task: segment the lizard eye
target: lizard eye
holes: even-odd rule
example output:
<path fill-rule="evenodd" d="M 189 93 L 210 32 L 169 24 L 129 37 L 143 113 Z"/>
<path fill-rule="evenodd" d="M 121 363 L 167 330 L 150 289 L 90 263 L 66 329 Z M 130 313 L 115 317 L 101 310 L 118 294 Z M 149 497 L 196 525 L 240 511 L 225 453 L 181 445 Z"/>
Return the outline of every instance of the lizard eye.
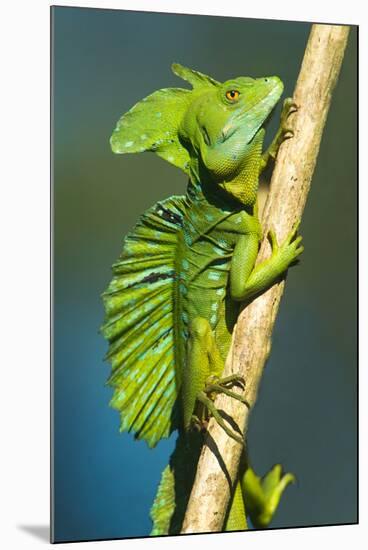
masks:
<path fill-rule="evenodd" d="M 227 99 L 232 102 L 236 102 L 239 99 L 240 93 L 238 90 L 230 90 L 225 93 Z"/>

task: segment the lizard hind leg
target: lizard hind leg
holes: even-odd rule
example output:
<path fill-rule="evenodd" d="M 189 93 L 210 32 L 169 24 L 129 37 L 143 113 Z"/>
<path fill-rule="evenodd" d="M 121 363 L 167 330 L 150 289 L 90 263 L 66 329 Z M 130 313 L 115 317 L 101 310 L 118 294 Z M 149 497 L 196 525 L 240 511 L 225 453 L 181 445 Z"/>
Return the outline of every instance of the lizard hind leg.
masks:
<path fill-rule="evenodd" d="M 183 378 L 183 402 L 184 424 L 187 429 L 192 421 L 196 407 L 200 404 L 210 413 L 229 436 L 242 443 L 242 436 L 230 429 L 222 416 L 213 404 L 213 396 L 218 393 L 223 393 L 246 404 L 245 399 L 240 395 L 230 390 L 229 386 L 237 385 L 244 388 L 244 379 L 236 374 L 221 379 L 224 364 L 211 327 L 208 321 L 202 317 L 195 317 L 190 324 L 187 351 L 187 363 Z"/>

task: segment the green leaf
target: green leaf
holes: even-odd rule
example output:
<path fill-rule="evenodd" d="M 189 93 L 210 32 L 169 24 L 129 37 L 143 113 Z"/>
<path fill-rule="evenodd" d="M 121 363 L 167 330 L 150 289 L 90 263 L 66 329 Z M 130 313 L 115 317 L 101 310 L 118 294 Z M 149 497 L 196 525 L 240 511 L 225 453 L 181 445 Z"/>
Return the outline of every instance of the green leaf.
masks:
<path fill-rule="evenodd" d="M 277 464 L 262 479 L 250 468 L 247 469 L 241 480 L 243 494 L 246 510 L 249 515 L 254 526 L 258 528 L 265 528 L 270 524 L 279 504 L 282 495 L 287 486 L 291 483 L 295 481 L 294 475 L 289 473 L 282 476 L 282 469 L 281 465 Z"/>

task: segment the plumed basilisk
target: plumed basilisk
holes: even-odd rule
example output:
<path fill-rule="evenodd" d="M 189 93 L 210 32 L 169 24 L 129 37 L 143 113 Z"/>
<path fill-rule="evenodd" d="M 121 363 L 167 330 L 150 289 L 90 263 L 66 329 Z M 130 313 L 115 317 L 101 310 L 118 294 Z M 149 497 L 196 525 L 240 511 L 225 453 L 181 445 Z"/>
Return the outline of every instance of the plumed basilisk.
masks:
<path fill-rule="evenodd" d="M 134 432 L 136 438 L 146 440 L 150 448 L 177 429 L 179 434 L 175 450 L 163 474 L 151 512 L 153 535 L 180 533 L 209 414 L 213 416 L 231 438 L 243 440 L 226 422 L 214 405 L 214 397 L 219 391 L 245 403 L 244 397 L 234 387 L 244 388 L 245 381 L 239 375 L 223 378 L 222 373 L 240 303 L 250 300 L 271 286 L 297 260 L 303 249 L 296 227 L 280 246 L 273 231 L 269 233 L 273 254 L 263 263 L 255 264 L 262 234 L 257 214 L 257 193 L 260 174 L 271 159 L 275 158 L 280 144 L 288 136 L 287 117 L 294 105 L 290 99 L 285 100 L 279 129 L 269 148 L 263 152 L 264 125 L 281 96 L 284 86 L 278 77 L 259 78 L 241 77 L 222 82 L 175 63 L 172 67 L 175 74 L 190 83 L 192 89 L 172 88 L 160 89 L 140 101 L 119 119 L 110 141 L 113 152 L 122 154 L 151 151 L 185 172 L 189 178 L 186 194 L 160 201 L 142 215 L 135 227 L 125 238 L 121 255 L 113 267 L 113 279 L 103 295 L 106 317 L 102 331 L 109 343 L 108 358 L 113 368 L 108 382 L 114 389 L 111 405 L 121 414 L 121 429 Z M 266 527 L 270 522 L 285 488 L 294 478 L 291 474 L 283 475 L 278 464 L 261 480 L 249 466 L 244 453 L 244 459 L 226 516 L 224 530 L 247 529 L 247 516 L 255 527 Z"/>

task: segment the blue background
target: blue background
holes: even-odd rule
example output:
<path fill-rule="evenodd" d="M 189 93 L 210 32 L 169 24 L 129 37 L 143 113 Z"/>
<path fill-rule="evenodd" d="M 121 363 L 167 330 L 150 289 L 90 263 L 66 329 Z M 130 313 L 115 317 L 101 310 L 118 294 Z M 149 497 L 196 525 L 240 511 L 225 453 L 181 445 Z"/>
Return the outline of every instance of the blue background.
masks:
<path fill-rule="evenodd" d="M 292 94 L 311 24 L 301 23 L 70 8 L 53 8 L 54 255 L 54 384 L 53 533 L 55 542 L 148 535 L 150 529 L 149 510 L 163 469 L 174 446 L 174 437 L 150 451 L 144 442 L 137 442 L 128 434 L 119 434 L 119 414 L 107 406 L 112 392 L 104 385 L 110 366 L 102 361 L 107 347 L 98 330 L 104 318 L 100 295 L 111 279 L 110 267 L 120 253 L 122 239 L 143 211 L 159 199 L 185 191 L 186 177 L 178 170 L 153 155 L 116 156 L 110 152 L 108 140 L 118 118 L 138 100 L 160 87 L 187 86 L 169 72 L 173 60 L 223 80 L 240 75 L 263 76 L 277 74 L 285 81 L 286 95 Z M 263 474 L 276 461 L 297 475 L 298 483 L 288 489 L 271 526 L 278 527 L 356 522 L 356 260 L 356 32 L 353 28 L 321 147 L 320 154 L 301 229 L 306 247 L 300 266 L 291 270 L 273 337 L 273 346 L 251 422 L 249 434 L 250 457 L 257 472 Z M 271 136 L 277 127 L 279 110 L 268 129 Z"/>

